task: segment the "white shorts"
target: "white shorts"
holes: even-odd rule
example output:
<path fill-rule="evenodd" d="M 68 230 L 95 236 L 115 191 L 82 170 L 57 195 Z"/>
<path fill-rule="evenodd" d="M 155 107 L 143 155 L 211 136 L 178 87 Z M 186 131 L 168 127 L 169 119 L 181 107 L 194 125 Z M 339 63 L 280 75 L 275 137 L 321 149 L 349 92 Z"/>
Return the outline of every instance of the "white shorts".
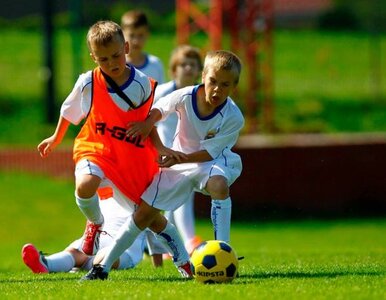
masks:
<path fill-rule="evenodd" d="M 75 172 L 75 176 L 86 175 L 93 175 L 98 176 L 102 180 L 99 188 L 111 187 L 113 191 L 112 199 L 102 200 L 100 202 L 100 207 L 105 220 L 103 230 L 114 236 L 120 227 L 129 216 L 136 210 L 138 206 L 121 192 L 113 183 L 112 181 L 105 176 L 103 170 L 96 164 L 86 159 L 82 159 L 76 165 Z M 144 230 L 147 232 L 139 237 L 142 240 L 143 248 L 147 242 L 148 251 L 150 255 L 161 253 L 165 253 L 166 251 L 162 244 L 157 239 L 150 230 Z M 111 244 L 113 240 L 111 237 L 102 234 L 100 237 L 100 249 L 101 249 Z M 78 246 L 78 241 L 73 242 L 76 244 L 71 244 L 70 246 L 76 249 L 80 248 L 80 241 Z M 119 206 L 124 209 L 124 211 L 120 210 Z M 143 251 L 139 253 L 142 255 Z"/>
<path fill-rule="evenodd" d="M 142 199 L 151 206 L 161 210 L 169 211 L 176 209 L 189 200 L 192 191 L 196 191 L 209 195 L 205 189 L 208 179 L 213 176 L 220 175 L 226 178 L 229 186 L 240 176 L 242 168 L 241 160 L 239 156 L 234 156 L 233 161 L 227 161 L 227 165 L 217 160 L 200 163 L 179 164 L 168 168 L 162 168 L 160 172 L 156 175 L 151 184 L 143 194 Z"/>
<path fill-rule="evenodd" d="M 75 171 L 75 176 L 86 175 L 92 175 L 97 176 L 102 179 L 99 188 L 108 187 L 112 187 L 114 192 L 113 198 L 126 210 L 132 213 L 137 207 L 135 203 L 129 198 L 122 193 L 114 184 L 110 179 L 106 177 L 102 169 L 96 164 L 86 159 L 82 159 L 76 164 Z"/>

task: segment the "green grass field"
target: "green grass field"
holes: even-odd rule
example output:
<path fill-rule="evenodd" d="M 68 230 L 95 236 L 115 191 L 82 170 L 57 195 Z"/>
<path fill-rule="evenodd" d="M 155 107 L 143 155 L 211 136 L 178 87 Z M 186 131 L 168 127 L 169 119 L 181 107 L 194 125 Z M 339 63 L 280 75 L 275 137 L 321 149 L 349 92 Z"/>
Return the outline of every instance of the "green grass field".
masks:
<path fill-rule="evenodd" d="M 240 262 L 239 276 L 231 284 L 207 285 L 181 279 L 169 260 L 162 269 L 153 269 L 148 258 L 144 260 L 139 266 L 131 270 L 110 272 L 109 281 L 78 283 L 81 274 L 60 274 L 34 275 L 23 265 L 20 254 L 21 246 L 30 241 L 45 252 L 52 253 L 61 250 L 70 242 L 82 234 L 85 221 L 78 209 L 73 198 L 73 183 L 24 174 L 0 173 L 3 211 L 0 229 L 1 243 L 0 254 L 3 259 L 0 265 L 0 299 L 7 299 L 386 299 L 386 221 L 381 219 L 345 220 L 308 220 L 264 222 L 257 220 L 246 223 L 234 222 L 232 226 L 232 243 L 238 255 L 246 258 Z M 197 220 L 197 233 L 205 239 L 212 239 L 210 220 Z"/>

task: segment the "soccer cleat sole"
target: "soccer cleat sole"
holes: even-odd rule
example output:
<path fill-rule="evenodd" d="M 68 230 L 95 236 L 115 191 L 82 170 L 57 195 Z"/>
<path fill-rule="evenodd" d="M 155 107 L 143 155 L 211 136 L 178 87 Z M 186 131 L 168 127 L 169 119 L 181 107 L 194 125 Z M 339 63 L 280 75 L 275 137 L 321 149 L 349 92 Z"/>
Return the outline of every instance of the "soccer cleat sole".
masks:
<path fill-rule="evenodd" d="M 40 274 L 45 273 L 49 273 L 48 269 L 41 263 L 40 258 L 40 254 L 39 252 L 34 245 L 30 244 L 27 244 L 23 246 L 22 251 L 22 258 L 24 262 L 32 271 L 34 273 Z"/>

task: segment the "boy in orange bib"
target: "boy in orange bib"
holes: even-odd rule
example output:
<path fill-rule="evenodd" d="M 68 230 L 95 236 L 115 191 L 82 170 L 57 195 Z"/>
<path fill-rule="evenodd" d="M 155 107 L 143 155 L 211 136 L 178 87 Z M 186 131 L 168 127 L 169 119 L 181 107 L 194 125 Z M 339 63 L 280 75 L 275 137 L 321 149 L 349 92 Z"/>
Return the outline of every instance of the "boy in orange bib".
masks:
<path fill-rule="evenodd" d="M 172 155 L 178 159 L 182 155 L 163 146 L 155 130 L 152 130 L 151 138 L 142 139 L 141 136 L 126 136 L 127 125 L 131 122 L 145 120 L 152 106 L 156 82 L 131 66 L 126 64 L 125 56 L 129 51 L 129 44 L 125 40 L 120 26 L 110 21 L 99 21 L 90 27 L 87 36 L 87 41 L 91 57 L 98 67 L 80 76 L 73 90 L 62 105 L 60 117 L 54 134 L 41 142 L 38 146 L 38 151 L 42 157 L 46 157 L 62 140 L 65 135 L 70 124 L 77 124 L 85 118 L 85 122 L 75 140 L 73 157 L 76 164 L 75 176 L 76 180 L 75 195 L 77 204 L 87 219 L 87 224 L 83 240 L 82 251 L 89 255 L 93 255 L 97 252 L 99 245 L 99 236 L 103 229 L 104 219 L 99 207 L 97 191 L 99 187 L 110 186 L 119 190 L 129 201 L 119 201 L 123 208 L 133 212 L 141 202 L 140 196 L 152 180 L 158 169 L 157 161 L 158 155 Z M 189 257 L 175 228 L 160 214 L 152 222 L 150 229 L 158 234 L 159 238 L 175 258 L 176 267 L 189 264 Z"/>

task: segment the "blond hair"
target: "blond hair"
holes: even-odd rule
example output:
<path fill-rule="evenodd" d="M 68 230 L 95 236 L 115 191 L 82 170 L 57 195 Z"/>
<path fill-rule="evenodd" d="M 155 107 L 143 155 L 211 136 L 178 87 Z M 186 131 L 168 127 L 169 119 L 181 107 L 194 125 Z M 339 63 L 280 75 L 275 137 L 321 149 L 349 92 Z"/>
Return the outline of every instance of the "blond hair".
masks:
<path fill-rule="evenodd" d="M 91 51 L 91 44 L 95 44 L 98 46 L 105 46 L 112 42 L 116 37 L 124 43 L 125 41 L 123 33 L 121 27 L 113 21 L 108 21 L 102 20 L 104 21 L 99 21 L 90 27 L 87 34 L 87 45 Z"/>
<path fill-rule="evenodd" d="M 232 71 L 235 76 L 235 83 L 237 84 L 239 80 L 242 64 L 241 66 L 241 61 L 238 56 L 233 53 L 229 51 L 223 50 L 213 50 L 215 51 L 210 51 L 206 54 L 204 63 L 204 67 L 203 72 L 206 74 L 209 68 L 213 68 L 216 70 L 225 70 Z"/>
<path fill-rule="evenodd" d="M 180 45 L 172 51 L 171 57 L 169 63 L 169 68 L 172 73 L 174 73 L 177 67 L 184 58 L 190 58 L 196 60 L 197 63 L 200 71 L 202 68 L 202 61 L 200 51 L 199 49 L 189 45 Z"/>

